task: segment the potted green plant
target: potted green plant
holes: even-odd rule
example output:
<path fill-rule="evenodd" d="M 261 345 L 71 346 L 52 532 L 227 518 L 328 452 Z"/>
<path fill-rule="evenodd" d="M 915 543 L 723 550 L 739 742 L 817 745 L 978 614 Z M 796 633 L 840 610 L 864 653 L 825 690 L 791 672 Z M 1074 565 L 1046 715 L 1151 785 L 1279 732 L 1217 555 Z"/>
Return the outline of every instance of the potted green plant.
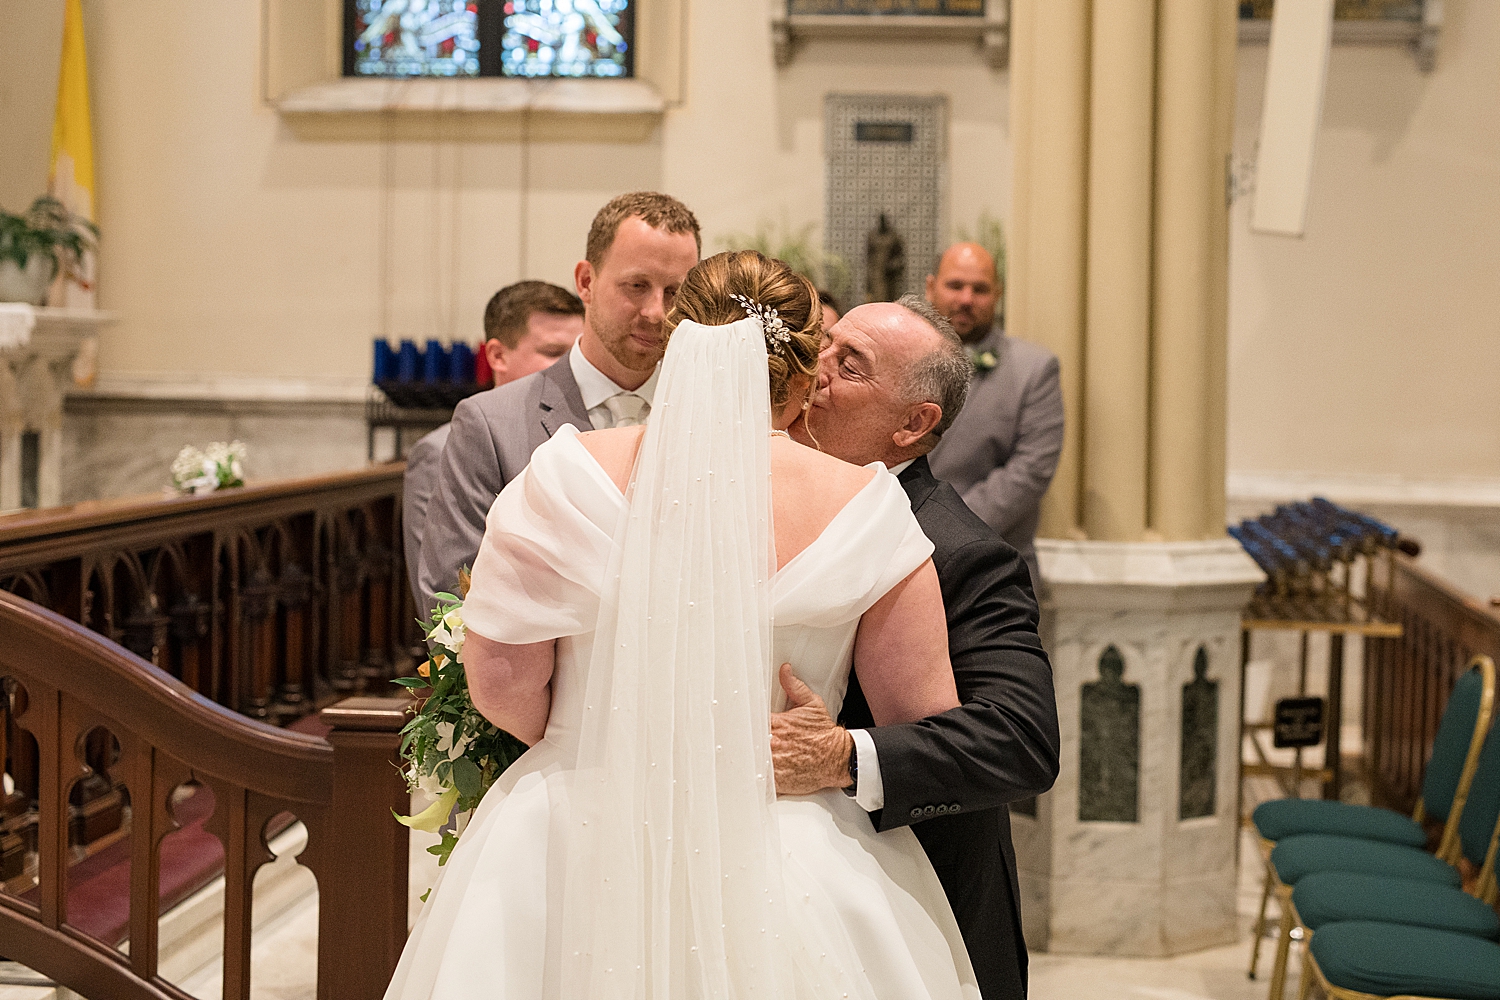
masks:
<path fill-rule="evenodd" d="M 56 198 L 44 195 L 36 199 L 24 214 L 13 214 L 0 209 L 0 302 L 24 302 L 36 305 L 44 304 L 49 285 L 61 269 L 79 269 L 85 254 L 97 247 L 98 228 L 90 221 L 72 213 Z"/>

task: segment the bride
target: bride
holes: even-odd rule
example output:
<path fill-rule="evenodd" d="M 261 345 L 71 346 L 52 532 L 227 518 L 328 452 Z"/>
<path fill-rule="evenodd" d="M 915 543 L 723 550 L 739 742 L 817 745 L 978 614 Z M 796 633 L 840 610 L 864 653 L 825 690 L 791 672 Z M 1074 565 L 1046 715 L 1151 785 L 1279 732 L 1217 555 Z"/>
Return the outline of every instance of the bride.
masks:
<path fill-rule="evenodd" d="M 743 250 L 705 259 L 689 273 L 666 320 L 668 342 L 649 426 L 581 433 L 567 426 L 542 447 L 491 507 L 464 612 L 468 633 L 464 651 L 473 701 L 486 717 L 531 745 L 479 805 L 413 929 L 386 997 L 668 1000 L 704 998 L 978 1000 L 974 974 L 938 878 L 909 828 L 876 834 L 865 811 L 840 790 L 776 798 L 769 744 L 769 714 L 783 706 L 773 664 L 793 662 L 836 717 L 854 663 L 878 725 L 915 720 L 957 706 L 937 576 L 904 491 L 883 466 L 855 467 L 794 443 L 785 434 L 814 387 L 822 313 L 813 286 L 780 262 Z"/>

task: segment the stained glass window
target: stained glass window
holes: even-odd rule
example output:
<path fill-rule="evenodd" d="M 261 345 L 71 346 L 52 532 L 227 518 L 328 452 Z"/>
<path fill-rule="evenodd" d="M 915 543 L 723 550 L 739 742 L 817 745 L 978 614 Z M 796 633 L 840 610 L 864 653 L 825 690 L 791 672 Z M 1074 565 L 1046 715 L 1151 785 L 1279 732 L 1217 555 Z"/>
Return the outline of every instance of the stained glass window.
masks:
<path fill-rule="evenodd" d="M 393 77 L 462 77 L 480 75 L 479 6 L 478 0 L 347 0 L 345 15 L 345 74 L 355 76 Z"/>
<path fill-rule="evenodd" d="M 505 76 L 542 77 L 627 77 L 633 75 L 633 13 L 630 0 L 506 0 L 505 32 L 502 41 L 502 68 Z"/>
<path fill-rule="evenodd" d="M 374 77 L 474 77 L 479 76 L 625 78 L 634 76 L 634 0 L 344 0 L 344 75 Z"/>

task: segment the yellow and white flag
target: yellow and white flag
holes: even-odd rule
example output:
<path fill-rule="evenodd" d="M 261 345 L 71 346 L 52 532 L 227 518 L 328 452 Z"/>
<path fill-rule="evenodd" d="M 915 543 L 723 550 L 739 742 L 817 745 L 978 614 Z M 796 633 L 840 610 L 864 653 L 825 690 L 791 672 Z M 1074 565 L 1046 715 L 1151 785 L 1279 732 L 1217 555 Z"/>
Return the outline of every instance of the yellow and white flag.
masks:
<path fill-rule="evenodd" d="M 94 221 L 94 171 L 86 54 L 81 0 L 66 0 L 62 51 L 49 177 L 49 193 L 61 201 L 67 209 L 83 219 Z M 94 281 L 97 263 L 91 253 L 86 255 L 78 270 L 68 269 L 57 277 L 48 298 L 49 305 L 94 309 Z"/>

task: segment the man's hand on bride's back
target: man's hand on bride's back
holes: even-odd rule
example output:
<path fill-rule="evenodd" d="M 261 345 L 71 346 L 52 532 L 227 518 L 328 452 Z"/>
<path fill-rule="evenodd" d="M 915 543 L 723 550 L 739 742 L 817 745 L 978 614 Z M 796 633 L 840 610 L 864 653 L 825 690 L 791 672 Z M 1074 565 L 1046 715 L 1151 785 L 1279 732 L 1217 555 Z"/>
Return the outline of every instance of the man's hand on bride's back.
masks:
<path fill-rule="evenodd" d="M 797 677 L 788 663 L 780 667 L 780 682 L 788 698 L 786 710 L 771 716 L 771 745 L 777 795 L 809 794 L 825 788 L 843 788 L 851 783 L 849 765 L 854 740 L 829 714 L 822 699 Z"/>

